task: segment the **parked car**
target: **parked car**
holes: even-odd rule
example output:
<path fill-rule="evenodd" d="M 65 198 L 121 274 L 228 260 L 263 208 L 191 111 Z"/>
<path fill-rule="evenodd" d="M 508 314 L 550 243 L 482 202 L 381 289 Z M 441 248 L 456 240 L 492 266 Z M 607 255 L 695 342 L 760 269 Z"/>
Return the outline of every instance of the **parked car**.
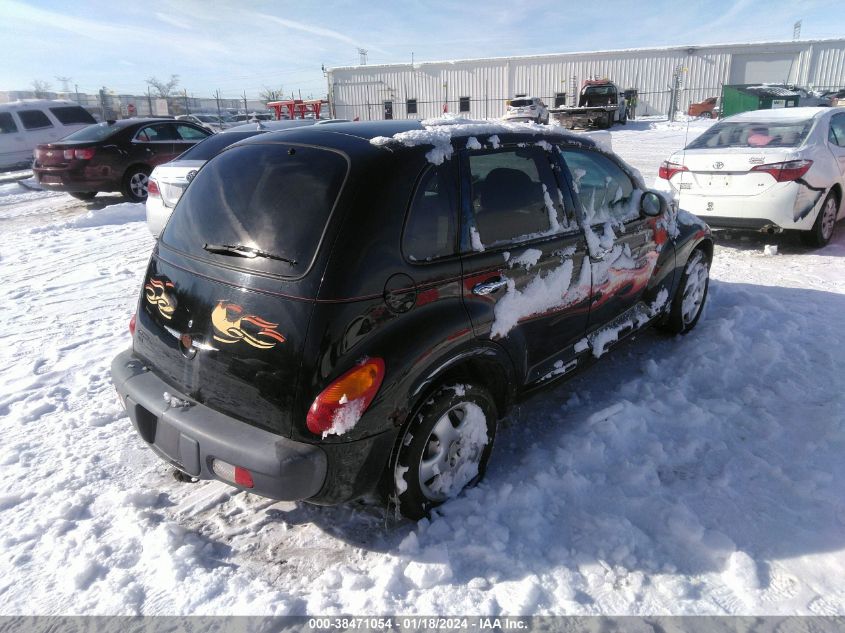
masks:
<path fill-rule="evenodd" d="M 313 125 L 314 121 L 274 121 L 240 125 L 225 130 L 198 143 L 172 161 L 155 167 L 150 175 L 147 188 L 148 194 L 146 201 L 146 215 L 147 225 L 152 234 L 157 237 L 167 222 L 172 212 L 184 191 L 206 161 L 228 146 L 246 138 L 273 130 L 287 129 L 309 125 Z"/>
<path fill-rule="evenodd" d="M 180 115 L 175 118 L 178 120 L 182 120 L 189 121 L 207 129 L 213 133 L 219 132 L 230 127 L 230 124 L 224 122 L 223 118 L 216 115 L 206 114 L 191 114 L 189 115 Z"/>
<path fill-rule="evenodd" d="M 36 180 L 45 189 L 64 191 L 81 200 L 90 200 L 100 191 L 120 191 L 127 200 L 140 203 L 146 199 L 148 177 L 153 167 L 171 160 L 211 134 L 208 130 L 191 122 L 162 119 L 128 119 L 117 121 L 111 121 L 89 126 L 72 134 L 57 142 L 37 145 L 33 169 Z"/>
<path fill-rule="evenodd" d="M 133 346 L 113 359 L 111 378 L 141 439 L 186 478 L 213 479 L 271 498 L 335 504 L 378 490 L 393 499 L 403 514 L 416 519 L 482 477 L 491 454 L 498 421 L 521 396 L 584 369 L 618 341 L 653 322 L 675 333 L 686 333 L 697 324 L 705 300 L 713 246 L 707 225 L 688 213 L 678 216 L 661 195 L 646 191 L 636 172 L 583 136 L 481 123 L 424 127 L 415 121 L 382 121 L 297 129 L 258 135 L 228 147 L 206 163 L 186 191 L 153 250 L 131 327 Z"/>
<path fill-rule="evenodd" d="M 779 232 L 783 230 L 798 230 L 805 244 L 822 247 L 830 240 L 837 220 L 843 216 L 843 192 L 845 188 L 845 108 L 793 108 L 745 112 L 727 118 L 712 126 L 682 150 L 674 153 L 661 165 L 655 187 L 670 193 L 679 199 L 680 207 L 704 218 L 713 227 Z"/>
<path fill-rule="evenodd" d="M 75 103 L 67 100 L 22 100 L 0 105 L 0 169 L 6 169 L 17 166 L 30 166 L 33 156 L 33 152 L 38 144 L 56 141 L 72 133 L 97 122 L 89 112 Z"/>
<path fill-rule="evenodd" d="M 687 115 L 691 116 L 705 118 L 716 118 L 718 115 L 718 109 L 717 107 L 718 97 L 711 97 L 701 102 L 690 104 Z"/>
<path fill-rule="evenodd" d="M 537 97 L 518 97 L 511 100 L 506 109 L 503 119 L 514 121 L 532 121 L 538 123 L 547 124 L 549 120 L 549 112 L 547 107 L 543 101 Z"/>
<path fill-rule="evenodd" d="M 840 107 L 845 106 L 845 90 L 839 90 L 837 91 L 830 91 L 823 94 L 822 97 L 830 106 L 836 107 Z"/>

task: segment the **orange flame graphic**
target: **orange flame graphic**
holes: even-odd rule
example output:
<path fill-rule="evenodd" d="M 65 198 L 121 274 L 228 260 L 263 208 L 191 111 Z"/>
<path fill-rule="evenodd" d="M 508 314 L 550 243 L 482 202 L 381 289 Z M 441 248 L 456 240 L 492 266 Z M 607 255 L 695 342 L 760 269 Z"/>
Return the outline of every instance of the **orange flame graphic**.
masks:
<path fill-rule="evenodd" d="M 270 322 L 256 315 L 243 315 L 243 308 L 236 304 L 219 300 L 211 315 L 211 319 L 214 330 L 214 339 L 222 343 L 232 344 L 241 341 L 259 349 L 269 349 L 286 340 L 284 336 L 277 331 L 278 324 Z M 256 333 L 252 334 L 244 329 L 243 323 L 250 325 L 250 330 L 257 329 Z"/>
<path fill-rule="evenodd" d="M 167 280 L 162 280 L 150 278 L 148 282 L 144 287 L 145 295 L 146 300 L 152 305 L 157 307 L 160 315 L 169 321 L 171 319 L 176 308 L 176 303 L 175 299 L 170 291 L 175 287 L 173 283 Z"/>

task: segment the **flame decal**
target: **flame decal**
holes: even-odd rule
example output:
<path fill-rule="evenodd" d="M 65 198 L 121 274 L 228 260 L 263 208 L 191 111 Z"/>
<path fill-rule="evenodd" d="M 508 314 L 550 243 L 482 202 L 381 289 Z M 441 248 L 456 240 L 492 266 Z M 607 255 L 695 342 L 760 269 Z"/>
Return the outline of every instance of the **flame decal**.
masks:
<path fill-rule="evenodd" d="M 175 287 L 173 283 L 165 279 L 150 278 L 148 282 L 144 287 L 145 297 L 150 304 L 156 307 L 163 318 L 170 320 L 175 312 L 176 306 L 176 301 L 172 292 Z"/>
<path fill-rule="evenodd" d="M 285 337 L 276 330 L 278 324 L 270 322 L 256 315 L 243 315 L 243 308 L 236 304 L 219 300 L 211 315 L 211 319 L 214 330 L 214 339 L 222 343 L 232 344 L 242 341 L 259 349 L 270 349 L 278 343 L 285 342 Z M 250 331 L 245 330 L 247 326 Z"/>

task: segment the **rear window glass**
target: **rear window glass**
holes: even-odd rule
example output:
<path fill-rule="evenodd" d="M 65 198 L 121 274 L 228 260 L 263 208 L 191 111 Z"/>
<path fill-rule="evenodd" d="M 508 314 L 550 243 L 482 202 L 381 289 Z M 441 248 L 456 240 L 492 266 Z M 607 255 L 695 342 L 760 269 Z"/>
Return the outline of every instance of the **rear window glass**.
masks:
<path fill-rule="evenodd" d="M 219 134 L 211 136 L 197 144 L 180 155 L 179 160 L 208 160 L 225 148 L 234 143 L 258 134 L 258 131 L 250 131 L 248 132 L 231 132 L 223 134 Z"/>
<path fill-rule="evenodd" d="M 510 106 L 517 107 L 525 107 L 533 105 L 533 101 L 530 99 L 515 99 L 510 102 Z"/>
<path fill-rule="evenodd" d="M 694 149 L 740 147 L 744 148 L 773 147 L 796 147 L 803 143 L 813 126 L 813 119 L 797 121 L 761 122 L 733 122 L 723 121 L 712 126 L 687 146 L 687 149 Z"/>
<path fill-rule="evenodd" d="M 62 140 L 69 141 L 99 141 L 107 138 L 125 128 L 109 124 L 104 122 L 86 127 L 67 136 Z"/>
<path fill-rule="evenodd" d="M 35 129 L 53 127 L 53 126 L 46 114 L 39 110 L 24 110 L 17 112 L 25 129 Z"/>
<path fill-rule="evenodd" d="M 299 276 L 307 270 L 315 255 L 332 209 L 341 190 L 348 168 L 347 161 L 341 154 L 324 149 L 267 143 L 231 148 L 214 158 L 204 166 L 180 200 L 161 237 L 162 243 L 180 251 L 229 266 L 287 276 Z M 262 251 L 275 257 L 242 257 L 209 252 L 206 247 L 227 245 Z M 293 264 L 276 258 L 285 258 L 297 262 Z"/>
<path fill-rule="evenodd" d="M 91 124 L 96 123 L 95 119 L 84 108 L 77 106 L 65 106 L 61 107 L 50 108 L 50 110 L 59 122 L 65 125 L 78 124 Z"/>
<path fill-rule="evenodd" d="M 18 131 L 15 123 L 11 114 L 12 113 L 4 112 L 0 114 L 0 134 L 14 133 Z"/>

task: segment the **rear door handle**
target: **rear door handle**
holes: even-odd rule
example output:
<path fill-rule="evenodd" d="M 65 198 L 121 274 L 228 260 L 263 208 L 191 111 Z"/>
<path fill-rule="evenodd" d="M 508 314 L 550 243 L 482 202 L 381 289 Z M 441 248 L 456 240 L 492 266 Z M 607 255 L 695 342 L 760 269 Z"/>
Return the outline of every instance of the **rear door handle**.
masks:
<path fill-rule="evenodd" d="M 507 280 L 499 278 L 498 279 L 491 281 L 480 283 L 473 287 L 472 292 L 477 295 L 484 296 L 488 295 L 507 285 Z"/>

